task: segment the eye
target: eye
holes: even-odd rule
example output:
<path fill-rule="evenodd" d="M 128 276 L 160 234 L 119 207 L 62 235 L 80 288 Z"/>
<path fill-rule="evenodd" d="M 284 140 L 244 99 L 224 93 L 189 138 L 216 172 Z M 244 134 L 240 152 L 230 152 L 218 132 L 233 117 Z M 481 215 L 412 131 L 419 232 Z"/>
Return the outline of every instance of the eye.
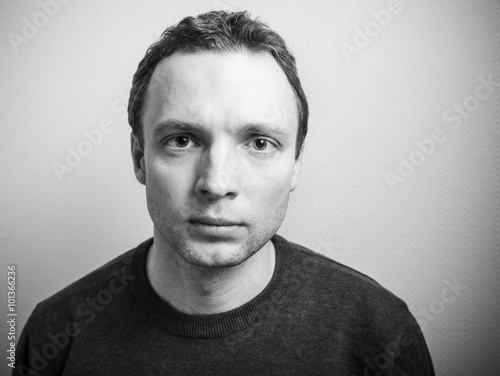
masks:
<path fill-rule="evenodd" d="M 251 144 L 252 144 L 254 150 L 261 151 L 272 151 L 277 148 L 272 142 L 266 139 L 261 138 L 257 138 L 257 139 L 252 140 Z"/>
<path fill-rule="evenodd" d="M 168 139 L 165 144 L 169 147 L 171 148 L 178 149 L 186 149 L 192 147 L 195 143 L 189 137 L 183 136 L 176 136 Z"/>
<path fill-rule="evenodd" d="M 258 139 L 253 141 L 254 143 L 255 148 L 259 150 L 263 150 L 265 149 L 267 145 L 267 141 L 263 139 Z"/>

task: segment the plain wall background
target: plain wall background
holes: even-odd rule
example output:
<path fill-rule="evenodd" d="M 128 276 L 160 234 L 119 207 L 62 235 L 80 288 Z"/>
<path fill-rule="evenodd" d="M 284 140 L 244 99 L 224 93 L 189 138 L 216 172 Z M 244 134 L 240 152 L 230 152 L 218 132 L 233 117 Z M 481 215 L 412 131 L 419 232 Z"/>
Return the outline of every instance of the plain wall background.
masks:
<path fill-rule="evenodd" d="M 192 1 L 66 1 L 47 13 L 38 1 L 8 1 L 0 3 L 1 136 L 0 141 L 0 238 L 2 281 L 2 312 L 7 312 L 6 265 L 17 265 L 18 333 L 38 302 L 152 235 L 152 223 L 146 209 L 145 190 L 134 178 L 129 148 L 129 128 L 125 112 L 132 76 L 147 47 L 158 38 L 163 30 L 184 17 L 213 9 L 246 10 L 260 17 L 283 36 L 297 58 L 299 73 L 310 104 L 310 125 L 299 187 L 292 195 L 287 219 L 278 233 L 370 276 L 407 302 L 422 326 L 438 375 L 497 375 L 500 364 L 499 303 L 500 183 L 500 86 L 479 89 L 483 99 L 477 99 L 476 88 L 490 76 L 500 83 L 500 1 L 401 1 L 397 12 L 382 27 L 373 14 L 390 8 L 391 1 L 281 1 L 220 0 Z M 58 177 L 53 162 L 64 164 L 69 151 L 80 146 L 87 153 L 76 167 Z M 90 152 L 83 145 L 86 135 L 104 122 L 111 129 Z M 430 138 L 435 131 L 445 138 L 429 155 L 418 154 L 417 142 Z M 417 165 L 404 179 L 398 173 L 398 167 L 411 156 Z M 457 104 L 465 108 L 459 120 L 446 119 Z M 359 29 L 373 33 L 367 42 L 355 38 Z M 447 282 L 465 286 L 454 295 L 447 290 Z M 402 178 L 391 188 L 386 173 Z M 346 58 L 347 44 L 358 49 Z M 23 38 L 32 34 L 17 46 L 12 37 Z M 24 25 L 35 22 L 35 33 Z M 0 367 L 7 373 L 5 357 Z M 8 331 L 3 319 L 2 334 Z"/>

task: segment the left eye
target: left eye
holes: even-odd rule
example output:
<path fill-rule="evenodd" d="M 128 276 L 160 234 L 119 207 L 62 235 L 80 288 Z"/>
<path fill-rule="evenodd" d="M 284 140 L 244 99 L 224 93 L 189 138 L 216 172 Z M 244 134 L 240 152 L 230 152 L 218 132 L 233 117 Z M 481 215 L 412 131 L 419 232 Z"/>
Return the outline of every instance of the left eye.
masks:
<path fill-rule="evenodd" d="M 186 148 L 191 144 L 189 143 L 193 144 L 193 141 L 189 138 L 185 136 L 177 136 L 169 139 L 166 143 L 167 146 L 175 148 L 184 149 Z"/>
<path fill-rule="evenodd" d="M 255 150 L 263 151 L 267 149 L 271 146 L 273 148 L 275 148 L 275 146 L 269 141 L 265 139 L 259 138 L 260 139 L 256 139 L 251 142 Z"/>

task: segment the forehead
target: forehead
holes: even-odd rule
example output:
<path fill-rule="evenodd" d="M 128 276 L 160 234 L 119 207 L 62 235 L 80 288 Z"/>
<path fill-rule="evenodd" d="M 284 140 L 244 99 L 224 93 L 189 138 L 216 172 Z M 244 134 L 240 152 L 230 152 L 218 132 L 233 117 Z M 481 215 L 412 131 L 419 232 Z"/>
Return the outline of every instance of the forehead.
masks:
<path fill-rule="evenodd" d="M 169 118 L 173 118 L 205 124 L 222 123 L 228 126 L 248 122 L 278 122 L 283 126 L 288 126 L 295 130 L 298 121 L 296 99 L 293 90 L 281 68 L 269 53 L 253 53 L 246 51 L 230 52 L 176 53 L 160 62 L 152 75 L 148 90 L 144 114 L 144 127 L 151 127 Z"/>

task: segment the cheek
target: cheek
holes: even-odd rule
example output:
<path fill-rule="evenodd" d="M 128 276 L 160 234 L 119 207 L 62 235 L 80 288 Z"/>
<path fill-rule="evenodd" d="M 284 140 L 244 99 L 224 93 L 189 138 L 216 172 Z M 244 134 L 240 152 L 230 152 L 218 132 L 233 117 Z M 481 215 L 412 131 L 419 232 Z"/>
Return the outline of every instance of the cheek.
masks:
<path fill-rule="evenodd" d="M 251 220 L 254 226 L 253 230 L 256 237 L 270 237 L 277 231 L 283 221 L 287 210 L 290 190 L 290 180 L 285 176 L 275 176 L 262 179 L 261 184 L 254 186 L 250 193 L 249 207 L 251 215 Z"/>
<path fill-rule="evenodd" d="M 191 192 L 191 182 L 190 169 L 183 166 L 171 166 L 161 161 L 154 160 L 149 165 L 146 178 L 147 180 L 146 188 L 148 199 L 155 202 L 157 206 L 165 208 L 166 207 L 171 208 L 184 202 L 184 197 Z"/>
<path fill-rule="evenodd" d="M 283 201 L 288 199 L 288 196 L 290 192 L 291 177 L 291 173 L 288 169 L 280 170 L 274 169 L 267 174 L 261 175 L 259 179 L 252 179 L 252 183 L 249 187 L 249 193 L 261 201 L 261 204 L 270 209 L 274 208 L 283 204 Z"/>

